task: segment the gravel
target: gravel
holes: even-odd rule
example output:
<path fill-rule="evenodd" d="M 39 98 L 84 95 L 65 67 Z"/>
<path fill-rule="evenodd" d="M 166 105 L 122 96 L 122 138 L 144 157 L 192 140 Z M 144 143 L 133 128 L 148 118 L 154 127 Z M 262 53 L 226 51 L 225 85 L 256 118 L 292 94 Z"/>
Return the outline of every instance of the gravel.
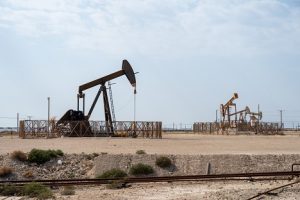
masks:
<path fill-rule="evenodd" d="M 83 154 L 69 154 L 53 159 L 50 161 L 40 165 L 34 163 L 24 162 L 18 161 L 11 158 L 9 154 L 3 155 L 0 156 L 0 166 L 9 167 L 13 169 L 13 174 L 6 177 L 0 178 L 0 180 L 20 180 L 43 179 L 57 179 L 86 178 L 90 176 L 89 173 L 94 166 L 94 160 L 96 156 L 93 154 L 87 154 L 81 153 Z"/>

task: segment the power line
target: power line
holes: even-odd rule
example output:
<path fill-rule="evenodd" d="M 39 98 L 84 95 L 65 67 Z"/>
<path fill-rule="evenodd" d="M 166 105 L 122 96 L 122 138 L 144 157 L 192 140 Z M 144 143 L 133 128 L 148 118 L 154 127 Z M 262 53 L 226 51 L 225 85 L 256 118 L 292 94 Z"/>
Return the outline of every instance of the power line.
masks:
<path fill-rule="evenodd" d="M 0 119 L 17 119 L 17 117 L 0 117 Z"/>

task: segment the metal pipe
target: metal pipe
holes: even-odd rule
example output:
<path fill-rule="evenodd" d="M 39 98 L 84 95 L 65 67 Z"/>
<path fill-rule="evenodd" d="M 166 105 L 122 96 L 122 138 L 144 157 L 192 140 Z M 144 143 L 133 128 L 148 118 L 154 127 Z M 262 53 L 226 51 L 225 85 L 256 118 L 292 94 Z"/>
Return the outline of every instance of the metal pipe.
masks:
<path fill-rule="evenodd" d="M 77 111 L 79 111 L 79 98 L 80 100 L 79 94 L 77 94 Z"/>
<path fill-rule="evenodd" d="M 34 182 L 39 183 L 46 185 L 62 185 L 66 184 L 73 185 L 83 185 L 108 184 L 114 181 L 118 181 L 122 183 L 140 183 L 163 182 L 187 181 L 200 181 L 205 180 L 209 181 L 214 180 L 231 180 L 234 178 L 248 178 L 251 180 L 255 180 L 254 177 L 259 178 L 264 178 L 268 177 L 273 178 L 269 180 L 276 180 L 276 178 L 281 177 L 300 176 L 300 171 L 293 171 L 295 172 L 289 171 L 291 172 L 270 172 L 248 173 L 226 174 L 204 175 L 179 176 L 175 176 L 153 177 L 135 177 L 123 178 L 101 179 L 73 179 L 51 180 L 16 180 L 0 181 L 0 185 L 6 184 L 10 184 L 23 185 Z"/>

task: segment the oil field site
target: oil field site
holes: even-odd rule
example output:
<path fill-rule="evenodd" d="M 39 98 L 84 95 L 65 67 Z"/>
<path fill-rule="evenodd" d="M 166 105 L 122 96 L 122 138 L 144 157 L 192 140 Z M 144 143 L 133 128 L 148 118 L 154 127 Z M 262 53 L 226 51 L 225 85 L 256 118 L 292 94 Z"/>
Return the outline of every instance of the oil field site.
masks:
<path fill-rule="evenodd" d="M 65 200 L 201 200 L 259 200 L 266 199 L 295 200 L 300 199 L 300 110 L 299 106 L 300 66 L 300 5 L 299 1 L 267 0 L 215 0 L 171 1 L 131 0 L 127 1 L 57 0 L 29 1 L 5 0 L 0 3 L 0 82 L 2 93 L 0 100 L 0 200 L 50 199 Z"/>

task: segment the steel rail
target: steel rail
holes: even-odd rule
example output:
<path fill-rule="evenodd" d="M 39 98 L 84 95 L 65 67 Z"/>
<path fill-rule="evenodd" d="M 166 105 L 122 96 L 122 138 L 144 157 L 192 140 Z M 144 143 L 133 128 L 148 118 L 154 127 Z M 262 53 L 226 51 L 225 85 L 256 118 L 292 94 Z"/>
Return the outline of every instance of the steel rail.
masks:
<path fill-rule="evenodd" d="M 208 175 L 202 175 L 180 176 L 175 176 L 153 177 L 128 177 L 124 178 L 102 179 L 72 179 L 50 180 L 12 180 L 0 181 L 0 185 L 9 184 L 17 185 L 21 186 L 33 182 L 51 186 L 77 185 L 94 185 L 109 184 L 113 182 L 128 183 L 134 183 L 167 182 L 192 181 L 214 181 L 221 180 L 219 181 L 238 180 L 244 180 L 241 178 L 248 178 L 248 180 L 256 180 L 253 178 L 261 178 L 261 180 L 265 180 L 269 177 L 268 181 L 280 177 L 289 177 L 300 176 L 300 171 L 291 171 L 289 172 L 272 172 L 250 173 L 224 174 Z"/>
<path fill-rule="evenodd" d="M 260 193 L 246 200 L 251 200 L 267 194 L 273 191 L 288 187 L 293 185 L 298 184 L 300 183 L 300 180 L 297 180 L 297 181 L 287 184 L 271 189 L 262 193 Z"/>
<path fill-rule="evenodd" d="M 91 181 L 77 181 L 79 180 L 61 181 L 63 182 L 51 180 L 45 181 L 44 180 L 41 182 L 33 180 L 31 181 L 20 181 L 16 182 L 8 181 L 5 183 L 0 184 L 0 186 L 4 185 L 8 185 L 23 186 L 30 183 L 39 183 L 48 186 L 59 186 L 80 185 L 103 185 L 112 183 L 114 181 L 102 181 L 98 180 L 94 181 L 92 178 Z M 211 182 L 216 181 L 214 182 L 221 181 L 266 181 L 281 180 L 285 180 L 286 181 L 291 179 L 287 178 L 228 178 L 208 179 L 204 179 L 184 180 L 157 180 L 155 181 L 147 180 L 146 177 L 144 181 L 135 182 L 131 181 L 131 182 L 126 181 L 126 179 L 121 179 L 113 180 L 120 183 L 128 184 L 126 183 L 148 183 L 153 182 L 151 183 L 166 182 L 180 182 L 178 181 L 185 182 L 193 182 L 191 181 L 198 182 Z"/>

